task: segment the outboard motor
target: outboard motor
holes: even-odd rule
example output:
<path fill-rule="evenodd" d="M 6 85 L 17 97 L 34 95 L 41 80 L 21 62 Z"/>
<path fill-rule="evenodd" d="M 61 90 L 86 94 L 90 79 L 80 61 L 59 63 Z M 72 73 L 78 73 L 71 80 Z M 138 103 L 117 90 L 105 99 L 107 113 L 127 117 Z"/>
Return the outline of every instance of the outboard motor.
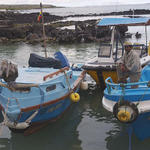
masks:
<path fill-rule="evenodd" d="M 0 65 L 0 78 L 4 79 L 5 82 L 11 82 L 15 81 L 18 76 L 18 70 L 17 65 L 16 65 L 12 63 L 7 61 L 8 60 L 3 60 Z"/>

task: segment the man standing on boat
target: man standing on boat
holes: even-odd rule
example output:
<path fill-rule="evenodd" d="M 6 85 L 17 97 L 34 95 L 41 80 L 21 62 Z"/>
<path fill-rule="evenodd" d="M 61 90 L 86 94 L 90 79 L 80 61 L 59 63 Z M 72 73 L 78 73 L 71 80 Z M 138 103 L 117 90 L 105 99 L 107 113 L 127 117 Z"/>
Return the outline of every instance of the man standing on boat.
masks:
<path fill-rule="evenodd" d="M 141 67 L 140 58 L 138 54 L 133 50 L 132 51 L 133 46 L 131 42 L 125 42 L 124 44 L 125 50 L 125 52 L 122 58 L 118 61 L 117 70 L 118 79 L 118 83 L 125 83 L 128 81 L 126 80 L 129 76 L 130 79 L 131 84 L 133 82 L 138 82 L 140 78 L 141 72 Z M 131 88 L 136 88 L 139 86 L 134 86 Z"/>

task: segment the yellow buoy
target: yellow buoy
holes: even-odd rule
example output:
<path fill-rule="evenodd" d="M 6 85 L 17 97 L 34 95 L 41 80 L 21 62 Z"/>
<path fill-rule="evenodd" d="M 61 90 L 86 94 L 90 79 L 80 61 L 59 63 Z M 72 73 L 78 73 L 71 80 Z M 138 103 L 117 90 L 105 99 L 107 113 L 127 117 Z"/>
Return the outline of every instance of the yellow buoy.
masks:
<path fill-rule="evenodd" d="M 117 118 L 122 122 L 126 122 L 130 121 L 131 117 L 131 116 L 130 112 L 129 112 L 125 110 L 120 110 L 117 115 Z"/>
<path fill-rule="evenodd" d="M 73 93 L 70 95 L 70 99 L 74 102 L 78 102 L 80 99 L 80 95 L 77 93 Z"/>

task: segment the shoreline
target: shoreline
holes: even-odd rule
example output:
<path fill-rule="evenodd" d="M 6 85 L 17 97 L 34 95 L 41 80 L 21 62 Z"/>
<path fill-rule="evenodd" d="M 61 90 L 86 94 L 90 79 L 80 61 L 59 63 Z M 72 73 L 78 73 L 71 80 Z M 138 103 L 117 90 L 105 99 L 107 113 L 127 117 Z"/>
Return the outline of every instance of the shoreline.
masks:
<path fill-rule="evenodd" d="M 52 15 L 48 13 L 43 13 L 45 22 L 45 29 L 48 43 L 54 42 L 59 43 L 72 43 L 79 42 L 77 43 L 84 42 L 88 43 L 91 42 L 104 41 L 108 41 L 110 36 L 109 34 L 110 30 L 109 27 L 107 27 L 99 29 L 96 28 L 97 22 L 99 20 L 95 19 L 82 21 L 60 21 L 67 18 L 68 17 L 79 17 L 92 16 L 96 16 L 99 14 L 82 15 L 75 15 L 63 16 L 65 17 L 60 16 Z M 31 43 L 38 43 L 42 41 L 43 41 L 42 30 L 42 24 L 37 21 L 37 16 L 38 18 L 39 13 L 30 13 L 28 14 L 16 13 L 9 11 L 1 11 L 0 14 L 0 43 L 13 41 L 14 42 L 23 41 Z M 98 15 L 100 16 L 119 15 L 128 15 L 128 17 L 133 17 L 132 12 L 132 10 L 128 10 L 130 11 L 116 12 L 100 14 Z M 136 13 L 134 17 L 138 17 L 136 15 L 142 14 L 142 15 L 146 14 L 150 14 L 150 10 L 145 10 L 141 9 L 143 10 L 135 10 Z M 123 27 L 119 29 L 123 37 L 128 30 L 128 28 L 127 27 Z M 65 28 L 61 28 L 67 26 L 74 26 L 74 29 L 69 29 Z"/>
<path fill-rule="evenodd" d="M 25 4 L 11 5 L 5 5 L 1 4 L 0 7 L 0 11 L 2 9 L 3 10 L 4 9 L 8 11 L 11 10 L 17 10 L 15 11 L 20 10 L 29 10 L 36 9 L 40 9 L 40 5 L 36 4 L 33 5 L 29 4 Z M 60 8 L 53 5 L 42 5 L 43 8 Z"/>

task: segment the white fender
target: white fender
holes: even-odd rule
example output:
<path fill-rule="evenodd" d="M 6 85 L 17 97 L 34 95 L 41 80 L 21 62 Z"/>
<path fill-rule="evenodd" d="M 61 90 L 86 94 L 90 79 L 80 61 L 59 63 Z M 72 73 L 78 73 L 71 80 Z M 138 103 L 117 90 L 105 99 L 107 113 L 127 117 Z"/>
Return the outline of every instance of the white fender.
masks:
<path fill-rule="evenodd" d="M 82 81 L 80 87 L 82 90 L 87 90 L 88 88 L 88 83 L 86 81 Z"/>
<path fill-rule="evenodd" d="M 11 128 L 18 129 L 27 129 L 25 128 L 29 127 L 29 123 L 25 122 L 15 124 L 14 122 L 5 121 L 5 125 Z"/>
<path fill-rule="evenodd" d="M 9 127 L 11 128 L 18 129 L 25 129 L 30 126 L 30 123 L 33 118 L 37 115 L 38 111 L 36 111 L 24 122 L 17 123 L 9 121 L 8 117 L 5 115 L 7 114 L 2 111 L 2 113 L 4 117 L 4 124 Z"/>

